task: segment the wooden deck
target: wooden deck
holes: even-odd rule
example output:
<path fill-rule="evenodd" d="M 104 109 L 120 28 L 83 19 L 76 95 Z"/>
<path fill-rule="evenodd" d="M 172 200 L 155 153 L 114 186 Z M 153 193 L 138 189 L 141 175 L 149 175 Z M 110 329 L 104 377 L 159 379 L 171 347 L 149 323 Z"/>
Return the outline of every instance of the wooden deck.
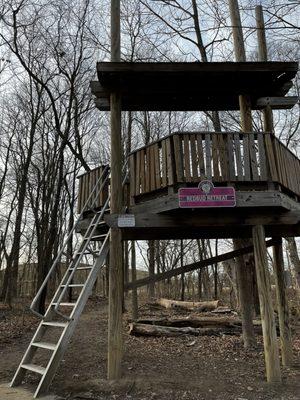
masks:
<path fill-rule="evenodd" d="M 265 224 L 267 236 L 295 236 L 300 235 L 300 160 L 277 139 L 272 134 L 259 132 L 242 133 L 238 132 L 217 133 L 213 132 L 178 132 L 132 152 L 129 157 L 129 180 L 124 187 L 124 204 L 127 208 L 127 212 L 135 214 L 135 228 L 122 230 L 124 239 L 152 239 L 216 237 L 224 238 L 243 237 L 251 237 L 251 225 Z M 236 207 L 229 209 L 179 209 L 178 192 L 179 187 L 196 187 L 200 181 L 205 179 L 211 180 L 215 186 L 234 186 L 236 190 Z M 78 212 L 80 212 L 98 178 L 98 186 L 102 183 L 99 179 L 103 166 L 80 176 Z M 95 208 L 101 208 L 107 198 L 109 188 L 105 187 L 98 195 L 98 202 Z M 117 226 L 117 215 L 107 215 L 105 219 L 109 226 Z M 84 231 L 89 218 L 87 213 L 80 227 Z M 107 227 L 102 226 L 98 233 L 102 233 Z"/>

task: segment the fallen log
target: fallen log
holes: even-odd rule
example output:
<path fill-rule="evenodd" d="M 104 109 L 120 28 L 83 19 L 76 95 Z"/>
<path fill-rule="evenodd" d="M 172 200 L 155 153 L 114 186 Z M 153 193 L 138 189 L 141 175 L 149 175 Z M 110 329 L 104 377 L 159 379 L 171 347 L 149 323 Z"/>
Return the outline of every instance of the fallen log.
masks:
<path fill-rule="evenodd" d="M 180 318 L 172 319 L 165 318 L 159 319 L 139 319 L 136 323 L 143 324 L 152 325 L 156 325 L 170 327 L 176 327 L 180 328 L 183 327 L 202 328 L 206 327 L 213 328 L 230 328 L 241 327 L 242 324 L 240 319 L 236 318 L 227 318 L 205 317 L 201 317 L 197 318 L 188 318 L 178 319 Z"/>
<path fill-rule="evenodd" d="M 211 311 L 217 309 L 217 308 L 220 304 L 220 300 L 209 301 L 199 302 L 181 301 L 173 300 L 162 298 L 155 300 L 154 304 L 157 305 L 161 306 L 167 309 L 176 308 L 191 310 L 198 311 Z"/>
<path fill-rule="evenodd" d="M 201 336 L 209 336 L 232 335 L 240 335 L 241 331 L 240 327 L 236 327 L 239 329 L 225 328 L 224 327 L 218 328 L 204 328 L 182 327 L 175 327 L 155 325 L 136 323 L 131 323 L 129 326 L 129 335 L 141 336 L 164 337 L 162 336 L 174 337 L 186 335 Z"/>

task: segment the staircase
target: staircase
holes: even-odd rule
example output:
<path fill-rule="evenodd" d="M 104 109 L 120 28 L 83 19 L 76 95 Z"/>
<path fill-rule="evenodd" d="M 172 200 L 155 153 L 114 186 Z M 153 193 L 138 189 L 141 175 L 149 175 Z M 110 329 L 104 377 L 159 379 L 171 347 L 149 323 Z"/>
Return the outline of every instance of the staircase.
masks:
<path fill-rule="evenodd" d="M 42 319 L 9 386 L 17 386 L 21 384 L 27 371 L 35 372 L 40 379 L 33 397 L 36 398 L 47 391 L 51 383 L 79 319 L 97 278 L 100 268 L 104 265 L 109 249 L 109 232 L 103 235 L 97 235 L 97 226 L 105 223 L 103 219 L 104 214 L 108 209 L 109 197 L 100 211 L 95 210 L 89 225 L 78 249 L 74 254 L 64 275 L 44 315 L 40 314 L 37 309 L 41 296 L 63 255 L 65 249 L 72 238 L 76 228 L 87 208 L 84 207 L 54 262 L 49 272 L 31 305 L 31 310 Z M 86 205 L 91 211 L 91 201 L 97 198 L 108 179 L 109 167 L 106 167 L 87 200 Z M 73 302 L 66 301 L 69 291 L 74 287 L 79 295 Z M 76 283 L 78 271 L 86 270 L 86 278 L 84 282 Z M 36 362 L 33 358 L 40 358 L 39 350 L 43 352 L 43 356 L 47 355 L 47 363 Z M 91 265 L 82 263 L 83 259 L 87 255 L 92 256 L 94 261 Z M 92 243 L 99 243 L 98 248 L 91 248 Z"/>

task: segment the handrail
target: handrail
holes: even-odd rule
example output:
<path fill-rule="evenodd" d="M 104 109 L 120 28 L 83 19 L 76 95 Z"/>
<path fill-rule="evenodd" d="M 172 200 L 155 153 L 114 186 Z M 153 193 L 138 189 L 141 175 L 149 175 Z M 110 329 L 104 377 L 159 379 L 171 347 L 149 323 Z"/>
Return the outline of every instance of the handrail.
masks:
<path fill-rule="evenodd" d="M 58 309 L 63 298 L 66 293 L 69 284 L 72 280 L 75 273 L 79 264 L 77 263 L 76 263 L 72 270 L 72 271 L 67 280 L 64 287 L 57 300 L 54 309 L 56 313 L 65 318 L 66 318 L 70 319 L 58 311 Z M 104 214 L 108 207 L 110 199 L 110 195 L 109 193 L 107 200 L 106 200 L 104 205 L 102 208 L 100 213 L 94 222 L 95 222 L 95 224 L 91 232 L 90 231 L 90 236 L 92 236 L 97 228 L 97 222 L 102 220 Z M 106 242 L 109 234 L 109 232 L 98 251 L 99 256 L 101 252 L 104 247 L 104 245 Z M 124 178 L 122 182 L 122 187 L 125 184 L 128 176 L 128 171 L 127 171 Z M 89 243 L 87 242 L 84 247 L 81 251 L 83 254 L 86 249 L 87 248 Z M 123 170 L 126 169 L 127 164 L 127 160 L 123 166 Z M 78 252 L 78 251 L 77 251 L 74 256 L 75 258 Z"/>
<path fill-rule="evenodd" d="M 90 194 L 80 214 L 68 235 L 64 243 L 60 249 L 48 273 L 39 289 L 30 306 L 30 310 L 36 315 L 41 318 L 44 318 L 44 315 L 40 313 L 36 310 L 36 307 L 42 294 L 42 293 L 46 286 L 62 255 L 64 250 L 72 236 L 78 224 L 90 201 L 96 192 L 95 200 L 106 183 L 108 178 L 108 173 L 98 189 L 98 185 L 109 170 L 108 164 L 104 169 L 96 184 Z"/>

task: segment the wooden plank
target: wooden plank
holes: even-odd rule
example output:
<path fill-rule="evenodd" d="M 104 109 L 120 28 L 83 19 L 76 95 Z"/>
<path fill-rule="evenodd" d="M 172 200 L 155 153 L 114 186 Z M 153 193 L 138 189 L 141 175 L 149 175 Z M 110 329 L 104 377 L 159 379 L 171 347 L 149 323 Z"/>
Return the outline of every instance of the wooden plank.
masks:
<path fill-rule="evenodd" d="M 249 143 L 249 153 L 250 157 L 251 175 L 253 180 L 258 181 L 259 179 L 258 168 L 256 156 L 256 150 L 254 138 L 254 134 L 253 133 L 249 133 L 248 135 Z"/>
<path fill-rule="evenodd" d="M 134 204 L 134 200 L 136 184 L 136 152 L 135 154 L 131 154 L 129 157 L 130 177 L 129 175 L 130 183 L 130 204 Z"/>
<path fill-rule="evenodd" d="M 211 156 L 211 137 L 209 133 L 206 133 L 205 136 L 205 148 L 206 166 L 206 179 L 212 179 L 212 175 Z"/>
<path fill-rule="evenodd" d="M 143 190 L 141 186 L 142 182 L 141 171 L 141 157 L 143 150 L 136 152 L 136 161 L 135 180 L 135 195 L 139 195 Z"/>
<path fill-rule="evenodd" d="M 236 132 L 235 134 L 234 132 L 234 138 L 235 152 L 236 168 L 238 181 L 243 181 L 244 179 L 243 169 L 242 164 L 241 147 L 240 138 L 240 134 Z"/>
<path fill-rule="evenodd" d="M 190 162 L 190 158 L 189 139 L 189 135 L 184 134 L 184 164 L 185 176 L 186 182 L 191 182 L 192 180 L 191 175 Z"/>
<path fill-rule="evenodd" d="M 278 182 L 279 177 L 278 177 L 276 161 L 275 162 L 275 157 L 271 135 L 270 133 L 266 133 L 265 135 L 264 133 L 264 138 L 266 153 L 266 157 L 269 170 L 270 170 L 271 180 L 275 182 Z"/>
<path fill-rule="evenodd" d="M 83 189 L 82 185 L 83 181 L 81 176 L 79 179 L 78 193 L 77 208 L 77 213 L 80 214 L 82 210 L 83 204 L 82 205 L 83 196 L 83 192 L 82 194 Z"/>
<path fill-rule="evenodd" d="M 164 140 L 163 139 L 161 143 L 162 147 L 162 186 L 165 187 L 166 187 L 168 183 L 167 178 L 167 158 L 166 145 L 166 141 Z"/>
<path fill-rule="evenodd" d="M 249 139 L 248 134 L 243 134 L 243 153 L 244 167 L 244 171 L 245 181 L 249 181 L 251 180 L 250 161 L 250 160 Z"/>
<path fill-rule="evenodd" d="M 211 136 L 212 153 L 213 171 L 213 180 L 215 181 L 219 181 L 220 179 L 219 163 L 220 159 L 219 155 L 220 149 L 219 147 L 217 135 L 219 135 L 220 134 L 212 133 Z"/>
<path fill-rule="evenodd" d="M 229 178 L 228 159 L 227 146 L 225 146 L 226 141 L 228 139 L 227 134 L 224 138 L 223 134 L 218 134 L 219 149 L 220 159 L 221 174 L 222 178 L 223 181 L 227 181 Z"/>
<path fill-rule="evenodd" d="M 195 135 L 190 135 L 191 156 L 192 170 L 192 179 L 194 182 L 198 182 L 199 181 L 199 177 L 197 165 L 197 159 L 196 146 Z"/>
<path fill-rule="evenodd" d="M 174 160 L 172 149 L 171 139 L 170 137 L 166 139 L 167 160 L 168 181 L 168 185 L 173 185 L 174 183 L 174 167 L 173 158 Z"/>
<path fill-rule="evenodd" d="M 260 180 L 265 181 L 267 180 L 267 167 L 266 163 L 265 146 L 263 138 L 263 133 L 258 132 L 257 135 L 258 148 L 259 160 L 260 176 Z"/>
<path fill-rule="evenodd" d="M 145 150 L 146 154 L 145 163 L 145 175 L 146 187 L 145 191 L 148 192 L 150 191 L 150 178 L 151 174 L 150 163 L 150 146 L 147 146 Z"/>
<path fill-rule="evenodd" d="M 270 106 L 271 108 L 286 109 L 292 108 L 293 106 L 297 104 L 298 100 L 299 100 L 297 96 L 291 96 L 281 97 L 277 96 L 279 97 L 262 97 L 257 99 L 256 104 L 257 106 L 262 107 Z"/>
<path fill-rule="evenodd" d="M 267 381 L 270 383 L 281 382 L 281 375 L 279 359 L 279 355 L 276 332 L 276 328 L 273 308 L 272 303 L 272 298 L 267 256 L 267 251 L 265 243 L 265 232 L 263 226 L 259 225 L 253 227 L 252 231 L 253 235 L 254 254 L 258 289 L 260 304 L 261 317 L 263 334 L 264 348 L 266 369 Z"/>
<path fill-rule="evenodd" d="M 145 166 L 146 158 L 145 149 L 142 149 L 140 153 L 140 169 L 139 174 L 140 172 L 141 188 L 141 193 L 145 193 L 146 191 L 146 164 Z"/>
<path fill-rule="evenodd" d="M 160 155 L 159 153 L 160 151 L 158 143 L 155 143 L 153 146 L 154 155 L 155 171 L 155 188 L 158 189 L 161 187 L 161 182 L 160 163 Z"/>
<path fill-rule="evenodd" d="M 183 158 L 182 143 L 181 137 L 178 135 L 174 135 L 173 138 L 174 148 L 175 162 L 176 170 L 177 182 L 184 182 L 183 162 Z"/>
<path fill-rule="evenodd" d="M 231 181 L 235 181 L 236 179 L 234 167 L 234 160 L 233 141 L 233 135 L 232 133 L 228 133 L 226 136 L 227 140 L 227 167 L 229 174 L 229 180 Z"/>
<path fill-rule="evenodd" d="M 150 189 L 151 191 L 156 189 L 155 178 L 156 178 L 155 173 L 155 160 L 154 149 L 154 145 L 151 145 L 149 148 L 149 160 L 150 166 L 149 164 L 150 178 Z"/>
<path fill-rule="evenodd" d="M 200 175 L 200 180 L 204 179 L 205 175 L 205 166 L 203 150 L 203 145 L 202 147 L 203 139 L 203 134 L 198 134 L 196 135 L 197 141 L 197 145 L 198 159 L 198 163 Z"/>

